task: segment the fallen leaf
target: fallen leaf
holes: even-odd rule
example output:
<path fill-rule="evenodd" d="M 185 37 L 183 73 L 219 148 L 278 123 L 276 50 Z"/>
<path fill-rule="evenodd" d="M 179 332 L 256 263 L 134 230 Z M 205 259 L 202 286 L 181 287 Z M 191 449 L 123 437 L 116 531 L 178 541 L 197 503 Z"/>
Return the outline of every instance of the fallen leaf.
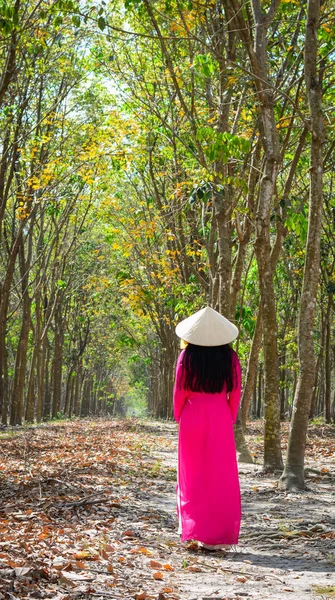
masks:
<path fill-rule="evenodd" d="M 137 593 L 135 596 L 135 600 L 146 600 L 147 596 L 148 596 L 147 592 L 143 591 L 145 592 Z"/>
<path fill-rule="evenodd" d="M 125 537 L 136 537 L 136 536 L 135 532 L 131 530 L 128 530 L 124 532 L 121 534 Z"/>
<path fill-rule="evenodd" d="M 162 568 L 163 564 L 155 560 L 150 560 L 150 567 L 154 569 L 158 569 Z"/>
<path fill-rule="evenodd" d="M 77 553 L 76 553 L 73 555 L 75 559 L 82 560 L 86 560 L 95 561 L 100 559 L 99 555 L 94 555 L 91 553 L 87 551 L 81 551 Z"/>
<path fill-rule="evenodd" d="M 151 551 L 144 547 L 136 547 L 129 552 L 132 554 L 140 554 L 151 555 L 152 553 Z"/>
<path fill-rule="evenodd" d="M 88 581 L 86 582 L 92 581 L 95 579 L 95 575 L 91 574 L 84 574 L 68 571 L 62 571 L 61 574 L 61 578 L 62 578 L 66 581 L 72 581 L 70 582 L 77 581 Z"/>
<path fill-rule="evenodd" d="M 161 572 L 158 571 L 153 574 L 153 578 L 157 580 L 161 580 L 165 577 L 164 576 Z"/>
<path fill-rule="evenodd" d="M 15 576 L 18 578 L 24 577 L 25 576 L 29 574 L 27 573 L 31 573 L 32 569 L 32 567 L 17 567 L 19 568 L 15 568 Z"/>

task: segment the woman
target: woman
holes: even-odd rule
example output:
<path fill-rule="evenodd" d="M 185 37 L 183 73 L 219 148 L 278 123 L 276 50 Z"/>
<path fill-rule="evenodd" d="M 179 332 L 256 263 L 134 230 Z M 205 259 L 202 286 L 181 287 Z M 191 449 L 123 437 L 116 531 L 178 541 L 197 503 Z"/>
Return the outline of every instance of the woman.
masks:
<path fill-rule="evenodd" d="M 210 307 L 206 307 L 180 323 L 176 329 L 177 335 L 188 344 L 186 349 L 182 351 L 177 363 L 174 393 L 174 418 L 180 423 L 179 434 L 177 502 L 181 540 L 197 540 L 201 546 L 210 549 L 218 549 L 238 543 L 241 514 L 240 494 L 233 425 L 237 417 L 241 388 L 241 369 L 237 355 L 228 345 L 238 336 L 238 329 L 224 317 Z"/>

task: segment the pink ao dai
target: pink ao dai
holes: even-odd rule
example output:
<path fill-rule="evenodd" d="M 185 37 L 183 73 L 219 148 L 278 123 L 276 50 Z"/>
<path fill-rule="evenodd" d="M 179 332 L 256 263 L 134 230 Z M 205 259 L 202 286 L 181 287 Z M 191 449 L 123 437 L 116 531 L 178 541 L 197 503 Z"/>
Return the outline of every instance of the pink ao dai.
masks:
<path fill-rule="evenodd" d="M 176 368 L 176 379 L 174 389 L 174 417 L 179 423 L 177 506 L 182 541 L 194 539 L 210 545 L 229 544 L 238 544 L 241 515 L 240 492 L 233 425 L 237 417 L 241 391 L 241 369 L 237 354 L 233 352 L 232 363 L 234 387 L 230 393 L 223 392 L 214 394 L 190 391 L 183 388 L 183 350 L 179 357 Z"/>

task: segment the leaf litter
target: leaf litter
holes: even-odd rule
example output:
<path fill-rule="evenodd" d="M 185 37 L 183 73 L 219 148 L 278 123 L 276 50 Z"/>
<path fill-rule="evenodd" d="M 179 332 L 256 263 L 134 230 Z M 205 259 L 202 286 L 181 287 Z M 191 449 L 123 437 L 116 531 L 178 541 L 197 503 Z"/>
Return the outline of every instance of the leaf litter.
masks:
<path fill-rule="evenodd" d="M 274 600 L 316 598 L 320 589 L 334 590 L 335 545 L 334 522 L 334 427 L 315 427 L 310 430 L 307 451 L 308 492 L 286 494 L 278 490 L 276 477 L 263 474 L 260 464 L 240 465 L 243 511 L 240 545 L 228 553 L 206 553 L 194 544 L 181 545 L 178 538 L 175 504 L 177 428 L 174 423 L 128 420 L 83 420 L 48 424 L 21 430 L 0 440 L 1 465 L 0 470 L 0 600 L 16 598 L 51 598 L 55 600 L 102 598 L 148 600 L 268 598 Z M 255 459 L 261 460 L 261 423 L 250 423 L 248 440 Z M 283 427 L 283 446 L 287 439 L 287 426 Z"/>

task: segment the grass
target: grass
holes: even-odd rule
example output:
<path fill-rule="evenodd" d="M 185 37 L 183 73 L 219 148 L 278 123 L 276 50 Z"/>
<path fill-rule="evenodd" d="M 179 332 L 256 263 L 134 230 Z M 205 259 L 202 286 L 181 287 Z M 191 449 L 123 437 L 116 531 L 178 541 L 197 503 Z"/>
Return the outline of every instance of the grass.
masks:
<path fill-rule="evenodd" d="M 327 600 L 329 598 L 335 598 L 335 586 L 323 586 L 313 585 L 312 587 L 314 595 L 315 594 L 321 596 L 326 596 Z"/>

